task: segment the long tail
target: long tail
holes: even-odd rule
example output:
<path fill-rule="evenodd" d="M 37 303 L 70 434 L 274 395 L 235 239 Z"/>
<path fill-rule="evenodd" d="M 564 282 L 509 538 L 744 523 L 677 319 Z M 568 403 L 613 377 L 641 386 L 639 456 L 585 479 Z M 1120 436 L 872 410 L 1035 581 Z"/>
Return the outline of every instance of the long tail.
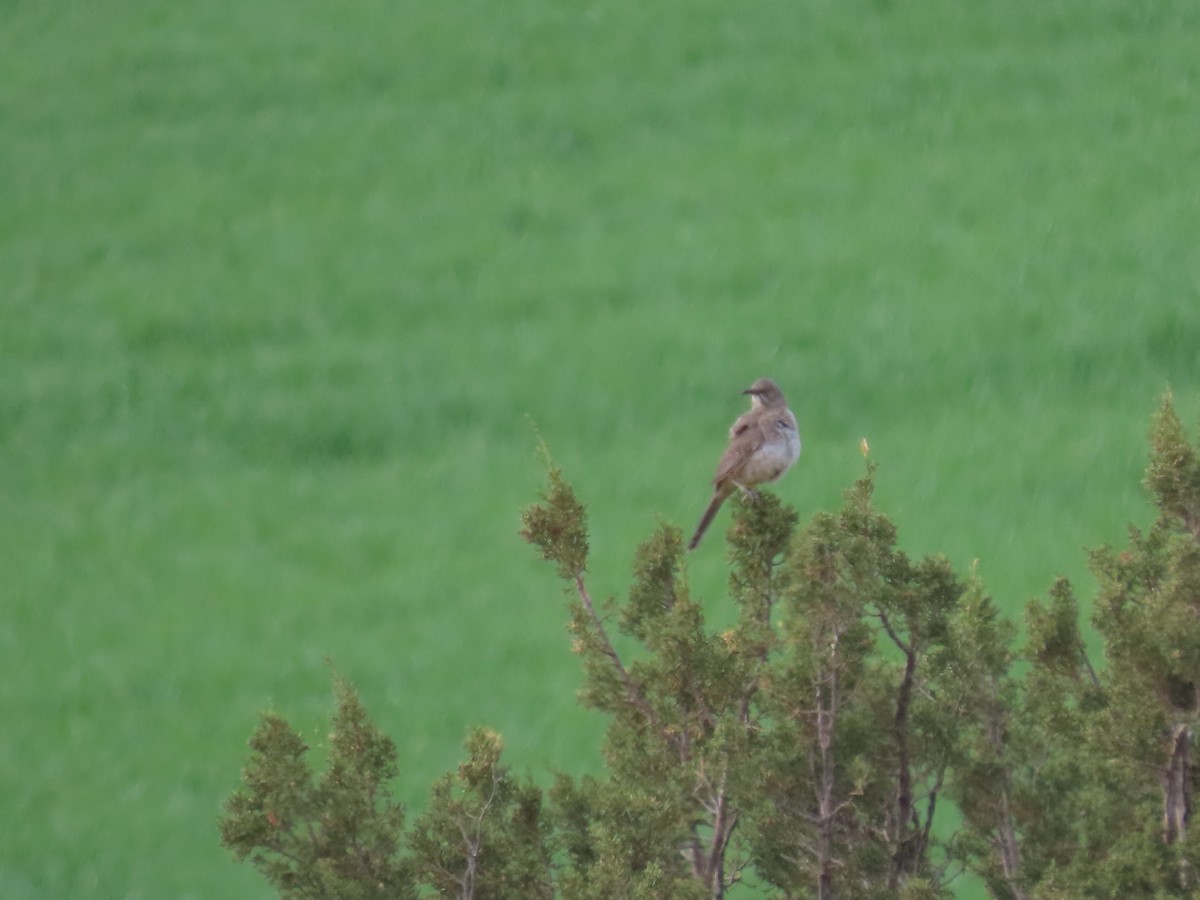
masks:
<path fill-rule="evenodd" d="M 723 503 L 728 496 L 728 492 L 717 490 L 701 518 L 697 528 L 687 547 L 689 551 L 694 550 L 699 544 Z"/>

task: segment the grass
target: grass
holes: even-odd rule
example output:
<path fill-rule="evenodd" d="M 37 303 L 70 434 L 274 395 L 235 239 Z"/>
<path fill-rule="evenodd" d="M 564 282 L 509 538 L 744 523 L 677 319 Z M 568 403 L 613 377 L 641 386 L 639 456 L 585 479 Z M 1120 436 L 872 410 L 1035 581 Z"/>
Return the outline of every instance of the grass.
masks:
<path fill-rule="evenodd" d="M 1087 583 L 1083 547 L 1121 539 L 1126 522 L 1150 518 L 1139 483 L 1149 414 L 1169 384 L 1188 422 L 1200 414 L 1200 200 L 1188 168 L 1200 149 L 1196 8 L 1179 2 L 764 2 L 737 9 L 708 0 L 570 5 L 524 0 L 509 4 L 128 2 L 115 9 L 69 1 L 0 11 L 0 475 L 1 712 L 10 736 L 0 747 L 0 796 L 10 827 L 0 855 L 0 894 L 8 898 L 269 896 L 264 884 L 218 849 L 214 824 L 260 709 L 278 708 L 319 745 L 331 703 L 327 656 L 353 681 L 402 754 L 401 796 L 416 805 L 473 723 L 499 728 L 518 767 L 594 768 L 600 723 L 578 708 L 558 586 L 515 537 L 518 512 L 541 485 L 530 418 L 592 509 L 595 592 L 621 591 L 633 547 L 659 516 L 691 528 L 744 385 L 766 373 L 781 382 L 801 420 L 805 457 L 778 490 L 805 515 L 831 506 L 862 468 L 856 445 L 865 434 L 880 465 L 880 500 L 913 553 L 944 552 L 961 568 L 978 557 L 983 578 L 1013 616 L 1059 572 Z M 721 617 L 722 553 L 714 540 L 690 561 L 690 578 Z"/>

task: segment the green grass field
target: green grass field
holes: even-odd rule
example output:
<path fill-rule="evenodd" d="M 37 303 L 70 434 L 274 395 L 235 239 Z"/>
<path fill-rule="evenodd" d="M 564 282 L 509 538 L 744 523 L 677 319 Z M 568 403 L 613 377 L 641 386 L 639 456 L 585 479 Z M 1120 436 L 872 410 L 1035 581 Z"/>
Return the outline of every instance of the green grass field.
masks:
<path fill-rule="evenodd" d="M 761 374 L 778 379 L 801 420 L 805 456 L 777 490 L 805 516 L 832 507 L 862 468 L 857 442 L 865 435 L 880 466 L 880 501 L 912 553 L 944 552 L 963 569 L 975 559 L 997 600 L 1014 614 L 1061 572 L 1089 587 L 1084 552 L 1151 516 L 1139 483 L 1150 414 L 1169 385 L 1188 424 L 1200 414 L 1200 54 L 1200 7 L 1184 0 L 729 2 L 318 2 L 28 3 L 0 4 L 0 592 L 0 816 L 0 896 L 11 899 L 270 897 L 264 881 L 219 849 L 214 821 L 237 780 L 258 710 L 278 708 L 319 747 L 331 705 L 329 656 L 400 749 L 403 799 L 418 806 L 431 779 L 454 765 L 468 727 L 486 723 L 505 734 L 510 761 L 531 771 L 595 769 L 602 722 L 576 707 L 563 600 L 552 574 L 516 536 L 519 511 L 542 485 L 531 419 L 592 511 L 594 592 L 621 591 L 635 545 L 659 517 L 692 528 L 744 386 Z M 723 617 L 723 517 L 688 566 L 692 584 Z"/>

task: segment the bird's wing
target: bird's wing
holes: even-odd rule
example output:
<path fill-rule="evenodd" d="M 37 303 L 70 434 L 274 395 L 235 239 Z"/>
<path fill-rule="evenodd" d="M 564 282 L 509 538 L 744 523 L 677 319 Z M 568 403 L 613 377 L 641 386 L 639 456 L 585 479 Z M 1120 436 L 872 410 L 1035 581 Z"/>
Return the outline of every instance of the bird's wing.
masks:
<path fill-rule="evenodd" d="M 733 438 L 719 462 L 714 480 L 714 485 L 719 485 L 734 476 L 746 462 L 764 443 L 764 435 L 761 427 L 757 427 L 757 423 L 744 416 L 739 421 L 743 425 Z"/>
<path fill-rule="evenodd" d="M 732 439 L 745 432 L 754 422 L 756 418 L 756 410 L 749 410 L 741 415 L 731 426 L 729 430 L 729 437 Z"/>

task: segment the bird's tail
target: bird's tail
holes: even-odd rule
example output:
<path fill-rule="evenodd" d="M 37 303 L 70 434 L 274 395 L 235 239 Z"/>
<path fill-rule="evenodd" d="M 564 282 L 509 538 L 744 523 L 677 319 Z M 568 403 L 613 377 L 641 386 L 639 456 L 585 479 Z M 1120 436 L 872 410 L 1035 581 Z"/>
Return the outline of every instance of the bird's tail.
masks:
<path fill-rule="evenodd" d="M 701 518 L 696 530 L 687 547 L 689 551 L 694 550 L 699 544 L 727 496 L 728 492 L 717 490 Z"/>

